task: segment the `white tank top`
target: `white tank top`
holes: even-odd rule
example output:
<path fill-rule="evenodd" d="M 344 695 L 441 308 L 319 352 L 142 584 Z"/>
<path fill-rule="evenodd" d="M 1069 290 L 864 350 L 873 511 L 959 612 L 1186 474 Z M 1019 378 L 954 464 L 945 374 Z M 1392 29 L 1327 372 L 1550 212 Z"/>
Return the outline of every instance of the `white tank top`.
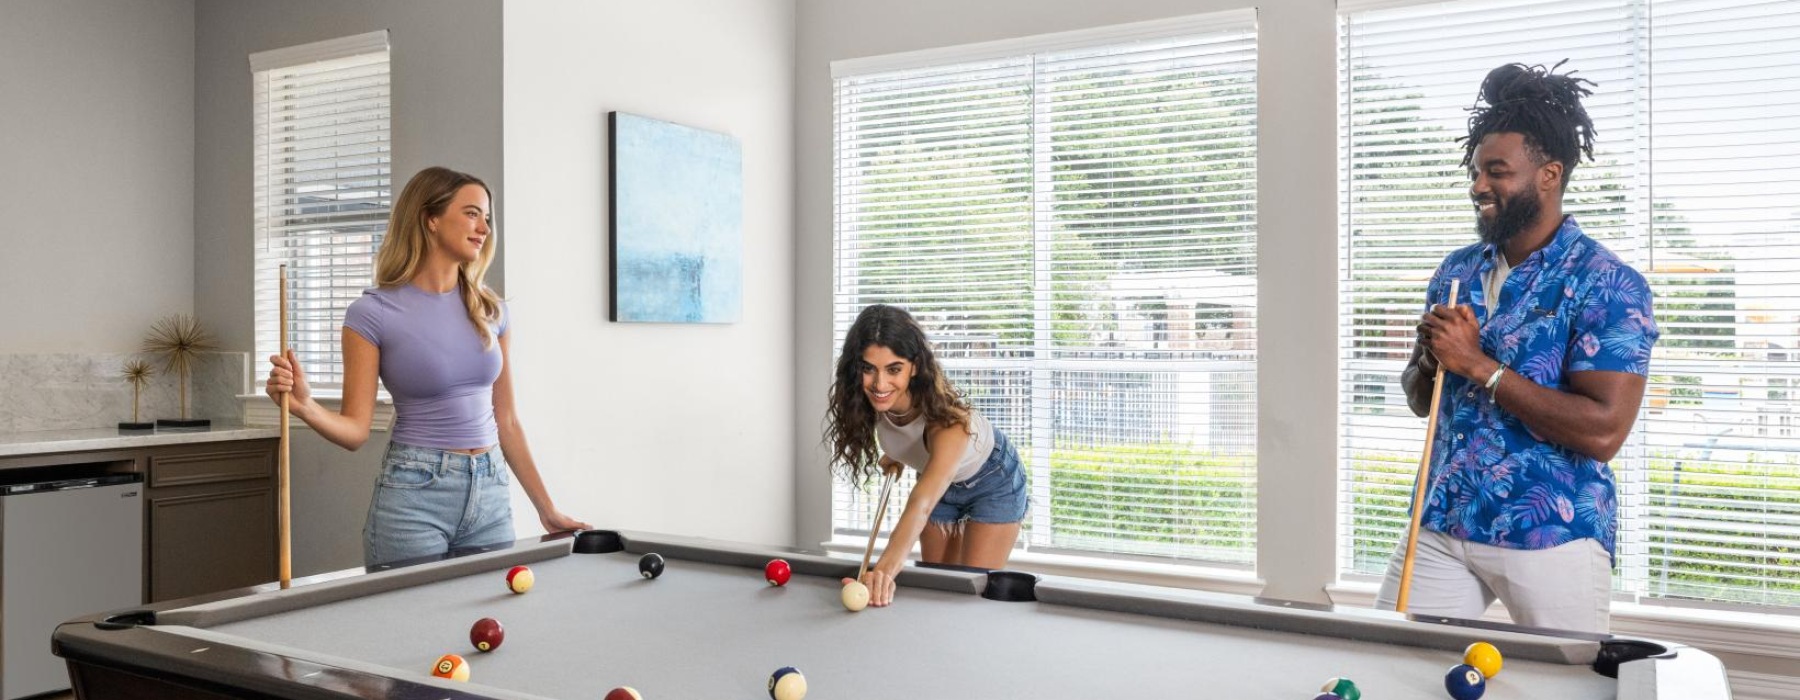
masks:
<path fill-rule="evenodd" d="M 926 423 L 922 416 L 915 417 L 906 426 L 897 426 L 883 411 L 877 421 L 876 432 L 881 449 L 886 456 L 919 471 L 924 469 L 930 457 L 924 436 Z M 994 448 L 994 432 L 989 420 L 972 410 L 969 415 L 971 435 L 964 453 L 957 462 L 952 481 L 958 483 L 974 476 L 984 464 Z"/>

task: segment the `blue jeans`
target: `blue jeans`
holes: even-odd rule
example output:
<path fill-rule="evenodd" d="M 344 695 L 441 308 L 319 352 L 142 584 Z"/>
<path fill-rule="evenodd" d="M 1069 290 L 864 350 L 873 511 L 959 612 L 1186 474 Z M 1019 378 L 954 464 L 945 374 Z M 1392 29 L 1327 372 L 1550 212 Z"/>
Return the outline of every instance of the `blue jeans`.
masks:
<path fill-rule="evenodd" d="M 499 448 L 473 455 L 390 442 L 387 448 L 364 530 L 364 562 L 368 566 L 419 557 L 445 554 L 450 549 L 506 543 L 514 540 L 510 499 L 510 470 Z"/>
<path fill-rule="evenodd" d="M 1004 433 L 995 428 L 995 446 L 986 461 L 976 474 L 962 481 L 951 483 L 928 517 L 933 523 L 952 523 L 966 521 L 981 523 L 1002 524 L 1022 522 L 1028 508 L 1026 477 L 1019 456 Z"/>

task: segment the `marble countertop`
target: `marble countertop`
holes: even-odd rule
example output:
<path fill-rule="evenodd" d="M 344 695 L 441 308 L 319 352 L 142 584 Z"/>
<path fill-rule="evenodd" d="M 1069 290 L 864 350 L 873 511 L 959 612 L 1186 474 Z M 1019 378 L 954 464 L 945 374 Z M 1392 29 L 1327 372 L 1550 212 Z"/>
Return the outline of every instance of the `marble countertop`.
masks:
<path fill-rule="evenodd" d="M 154 432 L 122 432 L 114 428 L 33 431 L 23 432 L 0 432 L 0 457 L 116 449 L 126 449 L 178 444 L 213 442 L 279 437 L 279 429 L 272 427 L 253 427 L 233 425 L 217 425 L 209 430 L 165 430 Z"/>

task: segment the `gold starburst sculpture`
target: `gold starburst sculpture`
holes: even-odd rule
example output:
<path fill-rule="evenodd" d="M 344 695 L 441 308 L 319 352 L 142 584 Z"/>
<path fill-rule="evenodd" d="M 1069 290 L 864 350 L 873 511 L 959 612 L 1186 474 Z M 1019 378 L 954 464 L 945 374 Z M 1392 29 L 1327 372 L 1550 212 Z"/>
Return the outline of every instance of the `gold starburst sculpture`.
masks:
<path fill-rule="evenodd" d="M 188 420 L 187 386 L 190 368 L 197 354 L 214 348 L 213 341 L 195 318 L 184 314 L 177 314 L 162 319 L 154 324 L 142 347 L 143 352 L 164 356 L 164 371 L 179 373 L 180 408 L 182 420 Z"/>
<path fill-rule="evenodd" d="M 122 378 L 132 383 L 134 389 L 133 402 L 133 423 L 139 422 L 139 410 L 141 391 L 155 371 L 150 364 L 140 357 L 133 357 L 124 364 L 121 374 Z"/>

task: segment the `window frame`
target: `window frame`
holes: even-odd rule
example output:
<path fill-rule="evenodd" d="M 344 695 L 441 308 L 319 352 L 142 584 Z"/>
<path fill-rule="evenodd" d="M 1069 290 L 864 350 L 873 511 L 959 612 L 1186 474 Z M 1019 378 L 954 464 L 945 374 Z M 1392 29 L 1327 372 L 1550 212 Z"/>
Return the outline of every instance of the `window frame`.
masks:
<path fill-rule="evenodd" d="M 995 42 L 833 62 L 834 100 L 842 111 L 841 81 L 876 74 L 936 69 L 981 63 L 1000 64 L 1007 61 L 1034 61 L 1031 57 L 1131 43 L 1214 34 L 1221 31 L 1249 32 L 1249 42 L 1254 56 L 1256 11 L 1238 10 Z M 848 235 L 843 222 L 846 200 L 854 195 L 845 191 L 841 152 L 845 129 L 841 112 L 834 144 L 834 223 L 833 227 L 834 318 L 833 342 L 836 346 L 858 308 L 845 308 L 846 278 L 855 276 L 855 262 L 843 253 Z M 867 525 L 854 525 L 859 519 L 866 523 L 873 508 L 873 493 L 851 489 L 847 508 L 855 514 L 846 521 L 839 510 L 847 504 L 835 494 L 831 506 L 834 537 L 868 537 Z M 1253 465 L 1247 489 L 1248 513 L 1245 525 L 1248 535 L 1242 563 L 1232 564 L 1202 560 L 1181 560 L 1184 564 L 1218 567 L 1230 572 L 1224 578 L 1241 581 L 1250 579 L 1247 572 L 1255 563 L 1255 490 Z M 1120 562 L 1134 562 L 1154 568 L 1172 561 L 1164 556 L 1062 549 L 1033 543 L 1028 549 L 1053 556 L 1070 555 L 1105 557 Z M 1034 468 L 1034 502 L 1027 528 L 1049 528 L 1049 508 L 1042 502 L 1049 489 L 1046 467 Z M 1071 369 L 1116 370 L 1120 367 L 1078 366 L 1079 360 L 1032 360 L 1033 376 Z M 980 367 L 996 368 L 1012 360 L 986 360 L 946 361 L 947 370 Z M 1034 293 L 1039 298 L 1032 326 L 1046 326 L 1049 289 L 1041 288 Z M 1048 398 L 1034 402 L 1032 425 L 1050 425 Z M 1247 167 L 1251 175 L 1247 189 L 1253 212 L 1256 192 L 1254 136 Z M 1029 455 L 1033 449 L 1046 456 L 1052 448 L 1045 444 L 1025 444 L 1009 431 L 1022 455 Z M 1254 338 L 1254 262 L 1248 282 L 1251 305 L 1247 312 L 1251 334 Z M 1031 177 L 1041 187 L 1049 166 L 1033 163 Z M 1240 362 L 1254 383 L 1254 339 L 1249 359 Z M 1037 346 L 1049 342 L 1049 333 L 1039 328 L 1035 333 Z M 1039 230 L 1034 250 L 1046 250 L 1046 234 Z M 892 507 L 881 529 L 891 528 L 897 518 Z M 1036 276 L 1041 283 L 1046 276 L 1041 254 Z M 897 491 L 897 500 L 903 499 L 909 475 Z M 1256 70 L 1252 61 L 1250 86 L 1254 96 Z M 1045 346 L 1034 353 L 1042 357 L 1052 357 Z M 1047 148 L 1031 160 L 1047 160 Z M 1250 400 L 1250 424 L 1254 423 L 1254 399 Z M 1235 316 L 1224 322 L 1235 326 L 1239 318 Z M 1024 548 L 1028 535 L 1021 537 L 1019 546 Z M 1033 379 L 1033 387 L 1049 380 Z M 927 320 L 927 331 L 938 336 Z M 1041 426 L 1032 432 L 1050 432 Z M 1254 217 L 1252 212 L 1250 227 L 1254 231 Z M 903 300 L 888 300 L 906 306 Z M 1043 116 L 1033 115 L 1034 124 Z M 1029 443 L 1044 442 L 1034 437 Z M 1249 449 L 1254 453 L 1254 438 Z M 839 487 L 834 480 L 834 495 Z"/>
<path fill-rule="evenodd" d="M 1672 377 L 1704 373 L 1730 375 L 1754 371 L 1740 368 L 1737 362 L 1721 369 L 1716 360 L 1703 359 L 1681 346 L 1681 327 L 1708 324 L 1700 311 L 1679 312 L 1666 306 L 1682 288 L 1682 257 L 1668 255 L 1669 212 L 1681 198 L 1670 183 L 1659 148 L 1679 149 L 1656 124 L 1670 97 L 1669 84 L 1652 91 L 1653 81 L 1669 72 L 1671 63 L 1653 50 L 1660 40 L 1668 38 L 1656 24 L 1659 9 L 1675 4 L 1669 0 L 1619 0 L 1615 3 L 1628 17 L 1631 26 L 1619 27 L 1611 41 L 1629 49 L 1638 72 L 1624 82 L 1602 80 L 1609 95 L 1596 94 L 1592 101 L 1606 100 L 1616 112 L 1622 99 L 1632 113 L 1631 120 L 1597 125 L 1600 138 L 1595 151 L 1605 162 L 1604 150 L 1615 155 L 1626 174 L 1619 197 L 1624 210 L 1617 237 L 1596 236 L 1649 279 L 1656 300 L 1658 321 L 1664 332 L 1651 361 L 1651 382 L 1626 449 L 1610 464 L 1617 475 L 1619 515 L 1618 573 L 1615 579 L 1618 600 L 1663 607 L 1786 613 L 1800 612 L 1800 605 L 1760 604 L 1709 598 L 1693 599 L 1672 596 L 1649 580 L 1663 572 L 1686 573 L 1687 567 L 1659 568 L 1651 560 L 1675 555 L 1655 554 L 1654 534 L 1667 531 L 1666 516 L 1657 515 L 1662 471 L 1652 465 L 1655 461 L 1676 459 L 1672 453 L 1660 453 L 1672 421 L 1661 417 L 1667 409 L 1655 400 L 1660 396 L 1664 404 L 1674 395 Z M 1462 12 L 1465 20 L 1484 5 L 1498 7 L 1497 3 L 1468 0 L 1457 2 L 1431 1 L 1351 0 L 1339 4 L 1339 75 L 1340 301 L 1345 308 L 1355 308 L 1357 298 L 1348 255 L 1360 227 L 1352 210 L 1358 201 L 1353 180 L 1356 154 L 1350 95 L 1355 88 L 1350 56 L 1356 41 L 1350 27 L 1358 13 L 1416 6 L 1423 8 L 1412 21 L 1423 27 L 1430 15 Z M 1373 428 L 1374 423 L 1359 424 L 1348 407 L 1361 407 L 1370 393 L 1357 390 L 1370 362 L 1354 359 L 1349 349 L 1361 317 L 1346 313 L 1340 324 L 1338 382 L 1342 398 L 1338 415 L 1339 532 L 1333 548 L 1337 551 L 1340 586 L 1379 581 L 1379 572 L 1359 570 L 1354 522 L 1359 513 L 1353 503 L 1360 492 L 1351 490 L 1353 448 L 1346 446 L 1353 430 Z M 1583 178 L 1595 164 L 1585 162 L 1576 170 L 1565 205 L 1566 214 L 1582 196 L 1577 193 L 1579 183 L 1592 184 L 1596 180 Z M 1778 459 L 1783 453 L 1791 458 L 1796 449 L 1782 447 L 1782 436 L 1770 436 L 1759 444 Z M 1775 402 L 1782 387 L 1774 381 L 1748 389 L 1768 392 L 1768 402 Z M 1404 477 L 1408 494 L 1419 450 L 1416 444 Z M 1708 286 L 1707 291 L 1736 294 L 1737 283 Z M 1445 96 L 1418 97 L 1419 104 L 1442 103 Z M 1739 309 L 1738 332 L 1757 324 L 1742 319 L 1743 309 Z M 1462 93 L 1472 102 L 1479 75 Z M 1423 282 L 1415 296 L 1420 300 L 1410 310 L 1422 313 Z M 1761 233 L 1778 236 L 1783 232 L 1772 224 Z M 1706 269 L 1695 269 L 1696 279 L 1705 284 Z M 1525 15 L 1529 10 L 1507 6 L 1504 11 Z M 1679 551 L 1683 544 L 1662 544 L 1666 551 Z M 1743 524 L 1730 531 L 1741 534 L 1754 528 Z M 1390 411 L 1406 411 L 1403 400 L 1397 407 L 1390 402 Z M 1398 21 L 1405 11 L 1390 14 L 1385 18 Z M 1579 212 L 1573 212 L 1587 227 L 1590 221 Z M 1475 242 L 1472 234 L 1457 247 Z M 1730 595 L 1730 589 L 1721 587 L 1718 596 Z M 1795 305 L 1788 301 L 1786 313 L 1793 314 Z M 1780 593 L 1766 593 L 1767 599 L 1779 599 Z M 1711 211 L 1696 204 L 1695 211 Z M 1433 60 L 1451 60 L 1435 54 Z M 1404 528 L 1403 511 L 1397 517 Z M 1568 67 L 1583 68 L 1579 61 Z M 1389 390 L 1388 397 L 1401 396 Z M 1397 388 L 1397 377 L 1389 383 Z M 1392 93 L 1396 88 L 1383 84 Z"/>
<path fill-rule="evenodd" d="M 373 285 L 374 263 L 392 203 L 392 56 L 387 29 L 249 54 L 252 82 L 253 218 L 252 239 L 252 310 L 255 360 L 275 354 L 280 343 L 277 279 L 279 266 L 287 264 L 289 345 L 301 356 L 316 397 L 333 402 L 341 395 L 341 335 L 343 312 L 362 289 Z M 273 119 L 299 120 L 297 113 L 311 109 L 305 118 L 317 121 L 307 139 L 329 139 L 308 149 L 341 148 L 360 150 L 361 154 L 315 158 L 313 163 L 328 162 L 327 177 L 315 178 L 314 193 L 306 193 L 293 168 L 280 171 Z M 344 123 L 343 131 L 333 129 L 338 108 L 322 99 L 275 111 L 269 82 L 279 73 L 292 82 L 294 73 L 309 71 L 353 73 L 356 77 L 342 80 L 351 95 L 341 103 L 365 113 Z M 283 198 L 292 211 L 310 194 L 327 216 L 366 200 L 379 206 L 375 211 L 351 216 L 342 224 L 322 223 L 296 236 L 280 235 L 308 217 L 299 211 L 279 212 Z M 272 424 L 276 411 L 246 396 L 246 422 Z M 273 242 L 279 238 L 293 245 L 277 250 Z M 383 391 L 377 400 L 384 407 L 392 403 Z M 308 97 L 320 98 L 329 87 Z M 366 267 L 367 277 L 353 271 Z"/>

